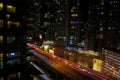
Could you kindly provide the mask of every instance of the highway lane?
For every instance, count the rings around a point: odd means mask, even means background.
[[[92,70],[79,65],[73,62],[63,58],[57,56],[49,53],[41,49],[36,45],[27,43],[28,47],[29,47],[38,52],[38,53],[43,55],[55,61],[57,61],[64,64],[65,65],[69,66],[72,70],[73,68],[75,72],[82,75],[83,76],[89,80],[113,80],[111,79],[110,79],[106,76]],[[88,79],[88,78],[92,78],[90,79]]]
[[[83,74],[83,73],[78,72],[80,71],[75,70],[72,68],[59,61],[57,61],[57,60],[52,58],[52,59],[49,58],[33,50],[28,51],[30,52],[34,55],[38,57],[42,60],[48,65],[55,69],[57,71],[65,75],[66,76],[67,76],[73,80],[89,80],[87,79],[92,80],[97,80],[99,79],[94,79],[96,78],[92,79],[91,77],[84,75]]]
[[[38,66],[33,62],[30,62],[30,64],[36,68],[40,73],[41,71],[41,74],[39,76],[45,80],[54,80],[50,78],[49,75],[48,75]],[[38,79],[39,79],[39,78],[38,77]]]

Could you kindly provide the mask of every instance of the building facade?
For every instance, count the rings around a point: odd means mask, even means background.
[[[21,9],[22,10],[19,4],[18,5],[19,1],[12,2],[8,0],[1,0],[0,3],[0,77],[4,75],[4,79],[7,80],[8,78],[7,76],[11,73],[16,72],[14,73],[18,73],[19,71],[19,69],[16,69],[19,67],[21,58],[20,58],[24,49],[25,49],[25,45],[24,48],[22,48],[25,40],[26,31],[25,27],[26,27],[23,17],[24,13],[24,11],[22,15],[21,13]],[[26,8],[24,5],[24,9]]]
[[[120,31],[119,27],[120,25],[119,23],[120,19],[119,17],[120,13],[119,4],[120,2],[117,0],[96,0],[98,1],[93,0],[91,1],[90,2],[88,14],[89,18],[88,16],[88,31],[86,43],[87,47],[86,47],[88,50],[101,51],[102,47],[111,47],[116,48],[120,46],[119,44],[120,44],[118,36],[119,38],[120,36]]]
[[[110,76],[116,79],[117,80],[119,80],[120,76],[120,57],[119,59],[120,55],[119,52],[108,50],[110,49],[103,49],[103,54],[105,55],[105,59],[103,71],[105,73],[109,76]]]
[[[68,25],[68,1],[66,0],[62,1],[64,0],[60,0],[58,1],[56,0],[55,2],[56,6],[55,19],[55,45],[60,47],[64,47],[67,43],[66,44],[67,40],[67,34],[68,36],[67,32],[68,33],[67,29]]]
[[[64,0],[66,1],[60,0],[59,1],[55,0],[57,1],[55,2],[57,6],[56,5],[55,24],[54,22],[55,26],[55,43],[58,47],[59,46],[63,48],[68,47],[74,47],[78,44],[79,40],[79,35],[80,19],[80,1],[78,0],[74,1]]]
[[[68,0],[53,0],[49,1],[47,0],[43,1],[39,0],[33,0],[35,1],[34,4],[36,4],[40,3],[41,6],[39,6],[39,10],[41,10],[37,13],[41,16],[38,18],[40,19],[40,23],[38,27],[38,29],[35,25],[31,25],[33,26],[37,29],[36,32],[41,33],[43,36],[43,40],[50,40],[54,41],[54,43],[55,45],[63,48],[66,47],[72,47],[77,45],[79,41],[79,35],[80,19],[80,2],[79,0],[75,1],[72,1],[72,2]],[[35,7],[34,9],[36,9]]]

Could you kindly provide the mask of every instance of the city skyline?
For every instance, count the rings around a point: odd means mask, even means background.
[[[74,74],[72,78],[76,77],[77,78],[96,78],[96,71],[102,75],[117,79],[120,77],[119,73],[120,73],[119,67],[120,57],[119,59],[120,53],[120,38],[119,40],[120,34],[120,11],[119,0],[92,0],[88,1],[82,0],[43,0],[22,0],[14,1],[6,0],[1,0],[0,3],[0,79],[6,78],[11,79],[19,78],[19,80],[24,79],[24,77],[28,77],[32,79],[32,78],[36,76],[31,76],[32,72],[29,72],[30,67],[24,67],[31,65],[35,67],[36,64],[39,67],[45,67],[44,69],[49,72],[49,70],[53,78],[58,78],[60,74],[61,78],[67,78],[59,73],[56,68],[57,66],[62,67],[60,68],[68,72],[72,71],[71,75]],[[74,66],[79,70],[77,75],[75,69],[70,65],[66,64],[71,62],[75,63]],[[50,64],[56,64],[58,61],[58,65],[54,65],[54,67],[48,63],[46,64],[47,60],[53,63]],[[45,59],[39,64],[39,60],[44,59],[39,56],[44,56]],[[61,72],[65,75],[69,77],[67,73]],[[85,74],[79,73],[80,71],[85,72]],[[10,75],[15,73],[14,78]],[[63,65],[67,67],[63,69]],[[80,66],[84,66],[84,68],[80,68]],[[34,71],[34,67],[30,70]],[[39,53],[36,56],[36,51]],[[68,66],[71,70],[67,69]],[[88,71],[90,67],[90,72]],[[24,68],[26,69],[24,72]]]

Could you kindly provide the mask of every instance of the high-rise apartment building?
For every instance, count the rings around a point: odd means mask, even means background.
[[[67,0],[53,0],[49,1],[47,0],[43,1],[39,0],[34,0],[34,4],[39,5],[40,3],[39,9],[40,11],[38,12],[40,16],[39,18],[40,23],[37,29],[35,25],[34,24],[34,29],[35,27],[37,31],[35,32],[41,33],[43,37],[43,40],[50,40],[54,41],[55,45],[63,48],[65,47],[69,47],[73,48],[77,46],[80,42],[84,44],[85,40],[84,41],[85,37],[84,35],[85,31],[85,28],[81,26],[84,24],[81,25],[82,21],[81,16],[80,7],[81,9],[80,5],[81,6],[80,0],[73,1]],[[39,10],[36,8],[34,8],[35,11],[35,9]],[[81,18],[81,22],[80,20]]]
[[[119,55],[120,49],[120,38],[119,40],[120,34],[120,27],[119,29],[120,23],[119,24],[120,18],[120,11],[119,7],[120,1],[118,0],[91,0],[89,5],[88,18],[88,31],[86,40],[87,50],[92,50],[101,52],[102,48],[104,52],[102,52],[104,55],[104,60],[105,58],[104,64],[105,62],[103,72],[104,74],[104,72],[110,76],[117,78],[115,79],[119,78],[119,59],[120,53]],[[105,52],[104,50],[105,47]],[[107,47],[107,51],[106,49]]]
[[[55,43],[57,46],[66,47],[73,47],[77,45],[79,41],[79,35],[80,19],[80,1],[78,0],[74,1],[64,0],[66,1],[60,0],[55,0],[56,5],[55,20],[55,24],[54,22],[55,26]]]
[[[79,33],[80,25],[80,0],[75,0],[77,1],[69,1],[68,3],[69,7],[68,5],[69,11],[68,17],[69,15],[68,20],[68,46],[73,46],[73,47],[78,45],[79,41],[79,37],[81,37],[79,35],[80,31]]]
[[[2,74],[3,75],[4,75],[6,79],[4,80],[7,80],[7,75],[8,75],[12,72],[18,72],[19,69],[16,68],[19,66],[20,62],[21,51],[23,52],[25,52],[21,50],[23,50],[22,46],[24,42],[25,34],[27,33],[25,33],[26,31],[24,30],[26,26],[24,25],[25,23],[23,17],[24,13],[26,12],[22,12],[23,14],[21,14],[21,9],[23,11],[24,11],[19,4],[20,4],[19,1],[2,0],[0,0],[0,78]],[[24,9],[26,8],[23,4]]]
[[[101,51],[102,47],[107,47],[116,48],[120,46],[120,40],[119,42],[120,32],[120,28],[119,30],[120,22],[119,24],[120,19],[119,17],[120,13],[119,4],[120,2],[117,0],[96,0],[98,1],[94,0],[91,0],[90,2],[88,14],[89,17],[88,22],[88,31],[87,38],[86,42],[87,46],[86,48],[89,50]]]
[[[55,45],[61,47],[67,47],[76,46],[78,44],[79,40],[79,35],[80,19],[80,2],[79,0],[73,1],[72,2],[68,0],[50,0],[52,1],[45,0],[43,1],[39,0],[35,0],[35,4],[41,3],[39,4],[41,5],[39,10],[41,11],[37,13],[41,14],[40,15],[40,23],[39,28],[35,28],[43,35],[43,40],[50,40],[54,41]]]
[[[40,33],[40,11],[41,5],[40,0],[31,0],[33,1],[29,1],[31,5],[29,7],[28,5],[28,10],[26,10],[27,14],[24,18],[26,19],[27,27],[27,35],[28,37],[33,36],[38,36],[38,33]]]
[[[104,45],[105,43],[104,47],[111,48],[120,48],[120,38],[119,40],[120,34],[120,22],[119,24],[120,20],[120,8],[119,4],[120,6],[120,1],[118,0],[109,0],[111,1],[106,1],[106,6],[107,4],[106,9],[107,7],[106,12],[106,17],[107,15],[106,23],[106,27],[104,29],[104,38],[105,40]]]
[[[55,16],[55,24],[54,22],[55,30],[55,45],[60,47],[64,47],[67,43],[67,40],[68,36],[67,38],[68,34],[68,29],[67,31],[68,25],[68,1],[66,0],[62,1],[64,0],[55,0],[56,7]]]
[[[40,25],[43,36],[43,39],[46,40],[54,40],[55,36],[55,32],[54,21],[54,12],[56,7],[54,1],[54,0],[49,1],[47,0],[43,0],[45,1],[41,1],[42,6],[40,10]]]

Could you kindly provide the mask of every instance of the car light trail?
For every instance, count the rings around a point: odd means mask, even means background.
[[[111,79],[110,79],[107,77],[97,72],[92,70],[79,65],[80,64],[76,64],[76,63],[69,60],[65,59],[61,57],[59,57],[53,54],[51,54],[47,52],[46,52],[43,50],[32,44],[28,43],[27,42],[27,46],[34,49],[36,51],[42,54],[43,54],[48,57],[52,59],[55,59],[60,61],[67,65],[68,65],[72,68],[80,71],[92,76],[99,78],[99,80],[113,80]]]

